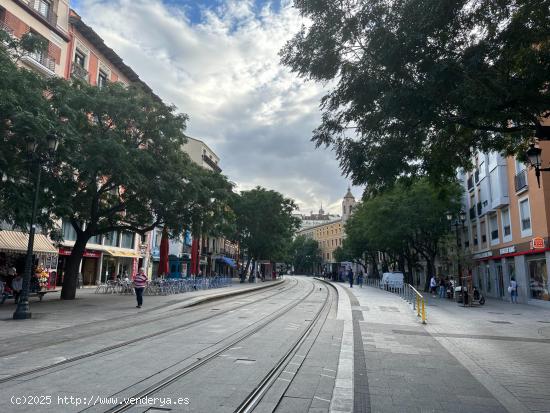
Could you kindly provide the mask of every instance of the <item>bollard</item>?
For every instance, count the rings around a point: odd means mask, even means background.
[[[422,323],[425,324],[426,324],[426,318],[425,305],[425,301],[426,300],[422,299]]]

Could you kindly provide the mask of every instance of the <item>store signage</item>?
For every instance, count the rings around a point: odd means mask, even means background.
[[[98,251],[85,250],[83,254],[83,257],[88,258],[99,258],[101,257],[101,253],[102,252]],[[59,251],[59,255],[67,256],[71,255],[73,249],[69,248],[60,248]]]
[[[480,259],[492,256],[492,251],[488,251],[486,252],[480,253],[473,256],[474,259]]]
[[[544,238],[540,237],[536,237],[532,239],[531,244],[531,249],[544,249],[545,247],[545,242]]]
[[[516,252],[516,248],[515,246],[512,246],[508,247],[502,248],[499,250],[499,254],[501,255],[505,254],[514,253]]]

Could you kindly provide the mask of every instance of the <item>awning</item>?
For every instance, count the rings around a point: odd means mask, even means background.
[[[235,260],[232,259],[228,257],[222,256],[218,258],[230,266],[230,267],[235,268],[237,267]]]
[[[0,251],[7,251],[23,253],[27,251],[28,242],[29,238],[28,234],[18,231],[12,231],[2,230],[0,233]],[[33,253],[59,254],[57,250],[46,236],[42,234],[35,234],[34,240]]]
[[[105,252],[112,256],[116,257],[131,258],[140,258],[141,256],[140,254],[134,251],[127,251],[115,249],[106,249]]]

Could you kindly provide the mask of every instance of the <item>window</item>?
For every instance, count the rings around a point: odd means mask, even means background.
[[[481,242],[483,246],[487,241],[487,237],[486,232],[487,234],[487,229],[485,221],[484,221],[480,223]]]
[[[133,249],[134,245],[134,233],[127,232],[123,232],[121,236],[121,246],[122,248],[126,248]]]
[[[526,169],[526,164],[516,158],[515,162],[516,168],[516,173],[518,173]]]
[[[498,225],[497,216],[496,214],[492,214],[489,218],[489,222],[491,234],[491,243],[493,244],[498,242],[499,236]]]
[[[98,79],[98,87],[104,87],[107,83],[107,79],[108,79],[107,75],[104,71],[100,70],[99,72]]]
[[[504,240],[504,242],[507,242],[506,238],[511,238],[511,229],[510,216],[510,212],[508,208],[506,208],[501,210],[502,231]]]
[[[38,0],[34,1],[34,9],[39,12],[42,16],[47,17],[45,18],[49,17],[51,7],[51,3],[49,1],[45,0]]]
[[[352,210],[353,206],[351,204],[349,207],[349,214],[353,213],[352,212]]]
[[[104,241],[103,245],[110,246],[118,246],[118,233],[115,231],[109,233],[104,236]]]
[[[63,220],[62,225],[62,229],[63,237],[64,241],[75,241],[77,237],[77,236],[76,232],[71,223],[65,220]]]
[[[519,204],[520,221],[521,233],[522,237],[531,235],[531,221],[530,212],[529,199],[525,198],[521,200],[520,199]]]
[[[91,237],[88,242],[88,244],[101,244],[101,237],[100,235],[96,235],[96,236]]]
[[[75,52],[74,63],[77,65],[83,68],[85,67],[85,54],[81,51],[78,49],[77,48]]]

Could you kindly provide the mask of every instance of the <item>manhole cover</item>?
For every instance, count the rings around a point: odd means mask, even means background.
[[[489,322],[497,324],[512,324],[511,322],[505,321],[495,321],[489,320]]]

